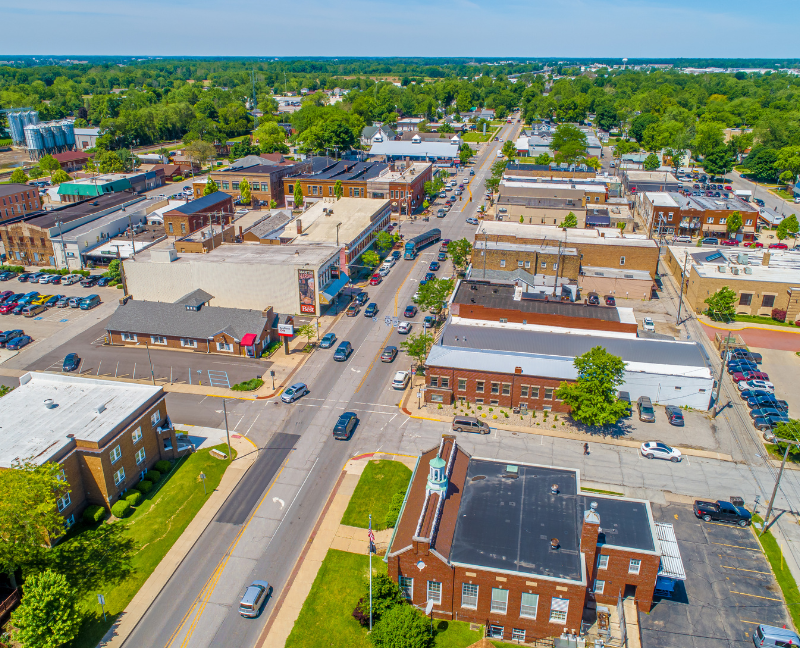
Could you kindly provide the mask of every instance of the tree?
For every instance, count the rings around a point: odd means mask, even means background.
[[[577,127],[571,124],[561,124],[557,128],[552,138],[550,148],[556,152],[556,160],[568,163],[574,163],[585,156],[586,149],[588,144],[586,134]]]
[[[378,233],[375,239],[377,248],[384,254],[391,249],[394,244],[394,238],[390,232],[382,231]]]
[[[697,125],[695,137],[693,144],[693,150],[695,153],[705,157],[709,155],[716,149],[724,146],[724,136],[723,132],[724,124],[716,122],[702,122]]]
[[[737,298],[737,294],[726,286],[724,286],[716,292],[704,300],[708,307],[706,314],[713,319],[732,321],[735,317],[735,307]]]
[[[29,175],[31,179],[37,179],[45,175],[43,171],[37,166],[36,166],[29,170]]]
[[[488,189],[491,193],[495,193],[499,189],[499,185],[502,178],[496,177],[490,177],[485,182],[486,189]]]
[[[373,626],[373,631],[370,636],[371,643],[377,648],[430,648],[433,644],[433,639],[431,635],[427,618],[414,607],[407,604],[400,604],[392,607],[384,613],[380,621]]]
[[[742,226],[743,222],[741,213],[738,211],[733,211],[727,219],[726,227],[729,234],[735,234]]]
[[[310,323],[306,323],[294,330],[296,334],[301,337],[306,337],[309,345],[311,340],[316,334],[316,328]]]
[[[678,176],[677,175],[681,165],[685,156],[685,150],[675,149],[668,149],[664,152],[670,157],[670,165],[673,170],[674,175]]]
[[[373,623],[377,623],[388,610],[395,606],[405,604],[405,600],[399,586],[386,574],[382,573],[372,577],[372,613]],[[358,608],[368,623],[370,609],[370,588],[369,581],[365,579],[362,591],[363,595],[359,602]]]
[[[775,164],[776,169],[782,172],[781,177],[782,181],[785,173],[789,173],[789,179],[784,182],[786,184],[793,182],[800,172],[800,146],[788,146],[779,150],[777,156]]]
[[[545,166],[549,165],[552,161],[551,157],[548,153],[544,152],[534,158],[535,165],[540,165]]]
[[[720,146],[714,150],[703,159],[703,167],[706,172],[712,176],[721,176],[727,174],[733,169],[734,163],[733,156],[728,147]]]
[[[798,223],[798,219],[795,214],[791,214],[790,216],[783,220],[781,224],[784,224],[788,233],[795,234],[800,230],[800,224]]]
[[[452,292],[455,282],[451,279],[433,279],[419,287],[417,304],[418,303],[420,309],[424,311],[434,308],[441,308]]]
[[[334,197],[335,195],[337,201],[342,198],[343,194],[343,186],[341,180],[337,180],[334,185]]]
[[[85,164],[83,169],[86,173],[90,173],[95,174],[99,172],[97,166],[92,158],[89,158]]]
[[[12,173],[10,179],[10,183],[21,184],[25,184],[29,179],[21,167],[17,167]]]
[[[285,143],[286,136],[286,132],[282,126],[273,121],[267,121],[260,124],[253,134],[254,138],[258,141],[261,153],[288,153],[289,150]]]
[[[645,131],[648,127],[659,122],[659,117],[652,113],[642,113],[634,118],[631,122],[630,133],[638,143],[641,143],[644,137]]]
[[[651,153],[644,159],[644,166],[645,170],[650,171],[657,170],[660,166],[660,162],[657,155],[655,153]]]
[[[51,155],[45,155],[39,162],[39,167],[49,175],[51,175],[55,171],[61,169],[60,163]]]
[[[271,199],[269,203],[269,208],[272,209],[276,209],[278,206],[277,201],[276,201],[273,199]]]
[[[194,163],[202,168],[212,159],[216,156],[216,149],[212,143],[197,139],[187,144],[184,150],[185,155]]]
[[[250,205],[252,197],[250,185],[247,179],[243,178],[240,183],[240,199],[242,204]]]
[[[26,579],[24,594],[18,609],[12,613],[11,624],[14,628],[12,635],[13,639],[25,648],[59,648],[76,637],[82,622],[82,616],[77,604],[77,595],[63,575],[47,570],[39,574],[33,574]]]
[[[361,258],[365,266],[372,268],[376,267],[381,261],[380,256],[373,250],[368,250],[364,252]]]
[[[295,209],[303,209],[304,203],[304,198],[301,184],[298,180],[295,184],[293,196],[294,205]]]
[[[627,404],[617,399],[618,388],[624,383],[625,364],[622,359],[609,353],[602,346],[597,346],[582,355],[575,358],[574,363],[577,373],[577,380],[573,383],[562,382],[557,391],[557,398],[569,405],[572,418],[590,426],[601,426],[615,423],[627,413]]]
[[[212,178],[208,178],[205,186],[203,191],[203,195],[206,196],[219,191],[219,188],[216,182]]]
[[[596,171],[598,171],[601,169],[602,165],[599,159],[595,157],[591,157],[584,159],[583,163],[588,167]]]
[[[17,464],[11,469],[0,471],[0,568],[14,583],[14,575],[17,570],[40,560],[45,548],[64,534],[64,520],[57,510],[56,501],[69,491],[69,486],[62,478],[62,470],[59,465],[49,462],[41,465]]]
[[[510,140],[506,140],[503,145],[502,149],[502,153],[510,162],[517,154],[515,143]]]
[[[54,185],[59,185],[64,182],[70,181],[72,179],[66,172],[59,168],[60,169],[55,170],[51,176],[51,180]]]
[[[423,332],[416,334],[409,334],[403,342],[399,346],[411,357],[416,360],[419,365],[424,365],[425,361],[434,341],[433,335]]]
[[[455,268],[458,270],[465,268],[467,264],[467,261],[472,251],[472,244],[465,238],[463,238],[458,240],[452,241],[448,244],[447,251]]]
[[[778,157],[778,152],[774,149],[769,148],[762,146],[755,146],[741,164],[750,172],[747,174],[758,180],[765,182],[775,182],[780,174],[775,167]]]
[[[640,149],[639,145],[636,142],[628,140],[624,140],[619,142],[615,145],[614,152],[615,157],[620,157],[627,154],[638,152]]]
[[[578,224],[576,215],[570,211],[567,215],[564,220],[560,225],[560,227],[565,228],[576,228]]]
[[[470,146],[466,142],[460,146],[459,151],[459,160],[462,165],[467,165],[475,153]]]

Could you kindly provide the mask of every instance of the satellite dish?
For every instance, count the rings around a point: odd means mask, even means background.
[[[430,615],[432,611],[434,604],[433,600],[428,600],[426,606],[425,615]]]

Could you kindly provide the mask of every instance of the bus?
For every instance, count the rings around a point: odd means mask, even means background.
[[[404,259],[409,260],[415,259],[420,250],[425,247],[440,240],[441,238],[441,231],[437,227],[405,241],[404,254]]]

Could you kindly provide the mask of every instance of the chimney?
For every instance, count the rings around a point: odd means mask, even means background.
[[[44,406],[48,409],[53,409],[58,406],[57,405],[54,401],[54,400],[49,398],[44,400]]]
[[[302,235],[302,222],[300,218],[299,217],[296,221],[296,230],[298,235]]]
[[[762,266],[769,266],[770,256],[771,256],[769,251],[767,250],[766,249],[763,253],[762,260]]]
[[[550,542],[550,546],[551,550],[558,550],[559,546],[560,546],[558,538],[551,538]]]
[[[584,512],[584,516],[582,528],[580,548],[581,552],[585,554],[588,580],[591,584],[594,578],[594,568],[597,549],[598,538],[600,531],[600,518],[597,512],[597,501],[591,501],[589,509]]]
[[[559,492],[559,488],[557,484],[552,484],[550,488],[551,495],[552,494],[557,495]]]

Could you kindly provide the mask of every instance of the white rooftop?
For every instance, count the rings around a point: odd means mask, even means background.
[[[317,266],[322,265],[339,252],[341,247],[333,243],[320,243],[310,242],[299,245],[290,244],[284,245],[264,245],[257,243],[224,244],[204,254],[190,253],[183,254],[179,253],[173,263],[209,264],[214,263],[235,263],[239,264]],[[134,259],[126,261],[132,263],[153,263],[150,250],[145,250],[142,254],[138,254]]]
[[[368,228],[372,222],[378,218],[379,214],[390,208],[391,201],[365,198],[344,198],[330,202],[326,200],[316,202],[298,218],[303,223],[303,233],[293,240],[292,244],[314,242],[337,243],[337,224],[341,224],[338,230],[338,240],[342,244],[352,241]],[[334,212],[325,214],[323,210]]]
[[[760,250],[745,248],[729,248],[722,250],[715,247],[687,248],[683,246],[667,246],[675,259],[682,263],[688,251],[692,270],[701,277],[722,279],[727,278],[731,281],[771,282],[788,284],[792,287],[800,287],[800,250]],[[763,256],[769,252],[769,265],[763,265]],[[724,272],[719,271],[720,266],[725,268]],[[721,253],[721,259],[716,253]]]
[[[573,183],[565,182],[532,182],[520,180],[520,181],[508,179],[502,181],[501,185],[510,188],[534,188],[538,189],[567,190],[572,189],[585,192],[589,192],[604,193],[606,189],[604,185],[596,184]]]
[[[671,208],[677,208],[678,204],[670,194],[666,192],[645,192],[646,197],[653,206]]]
[[[428,168],[432,166],[431,163],[423,162],[414,162],[401,171],[393,171],[388,167],[382,171],[376,178],[372,178],[367,181],[367,184],[378,182],[411,182]]]
[[[31,372],[20,377],[20,386],[0,399],[0,467],[8,468],[18,461],[23,462],[27,460],[41,465],[57,455],[75,441],[67,435],[74,435],[74,439],[98,443],[124,423],[128,417],[162,391],[161,387],[62,375]],[[56,407],[49,408],[44,405],[51,398]],[[103,410],[98,413],[98,405]]]
[[[572,245],[585,244],[626,246],[637,247],[657,247],[657,243],[650,239],[630,238],[626,236],[604,239],[597,230],[587,229],[570,228],[565,230],[559,227],[533,224],[522,224],[514,222],[482,220],[476,232],[476,241],[485,234],[492,236],[497,235],[512,236],[525,239],[545,239],[555,243],[562,242]]]

